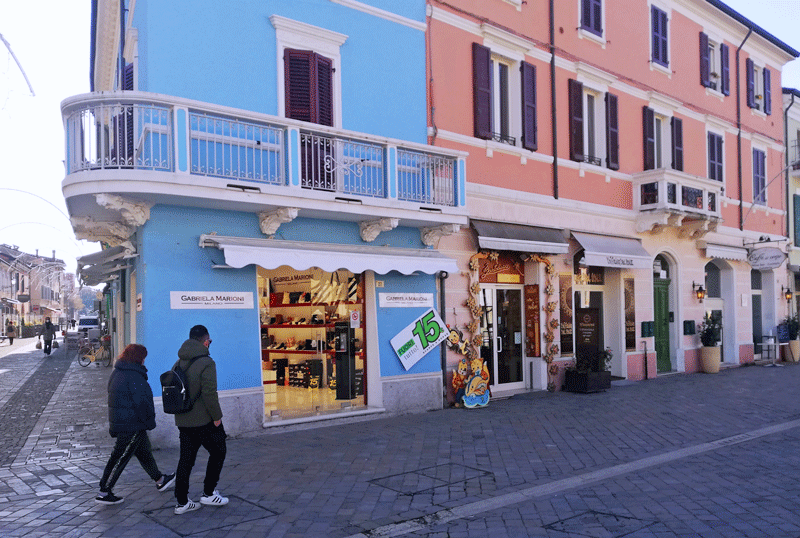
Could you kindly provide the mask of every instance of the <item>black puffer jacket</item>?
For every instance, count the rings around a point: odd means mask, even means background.
[[[152,391],[147,381],[147,370],[145,366],[134,363],[117,361],[108,383],[109,432],[113,438],[121,433],[155,429],[156,425],[154,404]]]

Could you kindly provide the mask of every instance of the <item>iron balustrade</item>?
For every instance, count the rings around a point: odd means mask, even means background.
[[[301,156],[301,186],[305,188],[335,192],[351,195],[384,198],[386,192],[385,183],[384,148],[377,144],[322,135],[309,132],[300,132]]]
[[[450,158],[446,158],[425,153],[398,149],[397,156],[398,199],[435,205],[450,206],[456,206],[455,185],[455,161]]]

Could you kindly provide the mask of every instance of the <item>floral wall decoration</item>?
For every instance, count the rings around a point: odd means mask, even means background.
[[[559,320],[554,316],[559,303],[553,299],[557,294],[556,290],[551,280],[556,276],[556,269],[553,263],[546,257],[536,254],[532,254],[527,257],[527,261],[535,262],[544,264],[545,269],[546,283],[544,287],[545,297],[544,303],[542,309],[545,313],[545,321],[544,326],[546,329],[544,336],[545,343],[542,355],[543,360],[547,363],[548,381],[547,389],[551,392],[555,391],[555,377],[559,374],[559,369],[558,365],[553,363],[554,356],[559,353],[559,346],[554,342],[559,326]]]

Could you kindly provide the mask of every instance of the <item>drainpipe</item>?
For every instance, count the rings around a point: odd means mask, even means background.
[[[449,275],[447,271],[441,271],[438,273],[439,283],[439,303],[440,317],[445,321],[445,312],[446,308],[445,303],[445,281]],[[446,367],[446,346],[444,342],[440,346],[440,357],[442,373],[443,391],[443,408],[447,390]]]
[[[744,218],[743,214],[742,173],[742,160],[741,137],[741,113],[740,90],[740,51],[750,36],[753,30],[751,26],[742,42],[736,50],[736,95],[737,117],[737,162],[738,182],[739,204],[739,226],[741,231],[743,231]]]
[[[789,214],[793,215],[793,212],[790,213],[791,209],[790,203],[789,180],[789,152],[788,117],[788,112],[791,108],[795,100],[795,93],[791,92],[791,100],[783,114],[785,150],[785,168],[786,202],[786,237],[791,237],[790,234],[791,228]],[[795,237],[795,245],[797,239]]]
[[[553,158],[553,195],[556,200],[559,196],[558,191],[558,179],[557,134],[556,93],[556,68],[555,43],[554,0],[550,0],[549,5],[549,12],[550,26],[549,30],[550,36],[550,50],[551,54],[550,69],[551,95],[551,119]]]

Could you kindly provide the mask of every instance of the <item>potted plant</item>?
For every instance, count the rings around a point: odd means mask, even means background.
[[[798,362],[800,359],[800,340],[797,339],[800,334],[800,320],[797,315],[794,316],[787,316],[783,322],[787,326],[789,341],[788,352],[785,357],[785,360],[789,362]]]
[[[609,369],[613,355],[609,347],[604,351],[600,351],[594,346],[579,346],[576,355],[576,362],[574,366],[568,367],[565,371],[564,391],[587,393],[608,390],[611,386],[611,375]]]
[[[719,317],[706,313],[702,322],[698,327],[698,333],[702,344],[701,351],[701,366],[704,373],[718,373],[720,368],[721,360],[721,349],[717,344],[719,340],[722,326]]]

